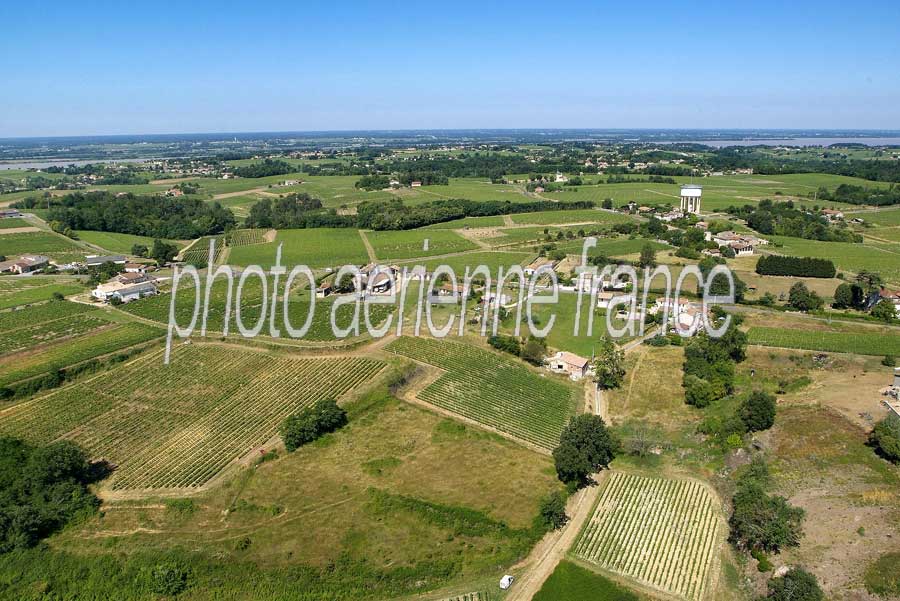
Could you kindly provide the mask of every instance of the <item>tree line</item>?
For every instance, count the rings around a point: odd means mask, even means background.
[[[787,236],[813,240],[862,243],[862,236],[851,231],[843,223],[839,226],[831,225],[825,217],[820,215],[797,208],[791,200],[775,203],[770,199],[764,199],[755,206],[748,204],[740,207],[730,206],[726,211],[730,214],[745,219],[749,227],[762,234]]]
[[[815,258],[786,256],[782,255],[764,255],[759,257],[756,267],[756,272],[761,275],[826,278],[834,278],[836,274],[836,269],[834,264],[831,260]]]

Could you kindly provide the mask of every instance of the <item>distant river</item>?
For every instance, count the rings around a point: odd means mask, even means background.
[[[701,144],[717,148],[729,146],[753,146],[757,145],[778,146],[796,146],[800,147],[815,146],[829,146],[835,144],[861,144],[869,146],[877,146],[900,145],[900,137],[861,137],[843,138],[833,137],[829,138],[823,137],[807,137],[805,138],[781,139],[744,139],[722,140],[718,139],[710,140],[696,140],[685,143]]]

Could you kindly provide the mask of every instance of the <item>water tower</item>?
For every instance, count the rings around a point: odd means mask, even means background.
[[[685,214],[693,213],[699,215],[701,202],[702,186],[693,184],[681,185],[680,201],[681,199],[681,211]]]

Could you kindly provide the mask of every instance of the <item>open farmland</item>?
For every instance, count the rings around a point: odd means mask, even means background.
[[[171,298],[170,292],[137,300],[121,306],[121,310],[136,316],[166,325],[169,318]],[[331,324],[331,317],[336,295],[324,299],[314,298],[313,317],[310,327],[303,340],[314,341],[336,340]],[[243,286],[240,301],[242,324],[251,329],[259,320],[262,308],[262,283],[258,277],[250,277]],[[219,277],[214,282],[211,290],[206,325],[209,333],[223,331],[227,304],[228,285],[225,277]],[[300,328],[308,317],[310,297],[307,291],[295,288],[305,283],[305,279],[298,277],[288,304],[290,322],[294,328]],[[195,294],[192,280],[186,279],[177,292],[175,311],[176,322],[184,328],[190,323],[194,308]],[[394,305],[382,304],[370,304],[368,310],[373,327],[381,324],[395,309]],[[339,329],[350,325],[355,308],[354,304],[344,304],[336,310],[335,321]],[[237,334],[237,296],[234,292],[229,320],[229,334]],[[279,302],[276,307],[276,326],[281,330],[283,338],[289,336],[283,327],[283,303]],[[269,329],[267,324],[261,332],[261,336],[269,336]],[[198,319],[196,333],[202,328],[202,320]],[[268,294],[271,295],[271,280],[267,280]],[[361,319],[365,308],[360,307]],[[267,311],[272,309],[269,301]],[[205,292],[205,280],[202,285]]]
[[[827,242],[780,236],[770,236],[771,241],[782,246],[770,249],[772,253],[803,257],[812,257],[832,260],[839,270],[845,270],[855,273],[865,270],[878,272],[889,282],[900,283],[900,244],[867,242],[860,244],[836,242]]]
[[[78,230],[76,233],[83,242],[99,247],[113,253],[128,255],[132,254],[132,248],[136,245],[141,245],[146,246],[149,250],[152,246],[155,239],[151,237],[112,232]],[[165,240],[163,241],[180,246],[184,245],[181,241]]]
[[[260,265],[267,269],[274,264],[277,247],[283,243],[282,264],[290,268],[295,265],[307,265],[311,267],[339,267],[346,264],[366,264],[368,257],[364,244],[357,230],[348,228],[317,228],[311,229],[278,230],[274,242],[232,248],[229,255],[229,263],[238,266]]]
[[[386,261],[424,257],[462,252],[477,249],[477,245],[450,230],[407,230],[405,231],[371,231],[363,232],[373,247],[379,260]],[[425,240],[428,240],[428,249],[424,248]]]
[[[100,312],[87,305],[72,303],[65,301],[53,301],[14,311],[0,313],[0,355],[16,351],[21,351],[31,347],[82,334],[109,324]]]
[[[36,276],[24,278],[0,278],[0,309],[4,309],[49,300],[55,292],[64,295],[74,294],[84,290],[84,286],[74,280]]]
[[[421,338],[403,337],[394,341],[386,347],[389,351],[442,369],[446,372],[417,395],[419,399],[548,450],[556,446],[563,428],[575,411],[574,393],[569,387],[551,379],[540,377],[522,364],[493,352],[463,343]]]
[[[703,485],[696,481],[653,478],[621,473],[613,473],[608,476],[592,518],[583,531],[574,549],[575,556],[613,573],[635,580],[642,585],[666,594],[689,600],[703,600],[723,529],[719,504],[714,495]]]
[[[0,221],[0,230],[7,229],[13,229],[27,227],[33,227],[34,224],[24,219],[18,218],[2,218]]]
[[[199,239],[181,253],[181,260],[191,264],[202,265],[208,263],[210,253],[209,249],[210,245],[210,241],[215,241],[214,260],[216,264],[220,264],[225,250],[224,236],[207,236]]]
[[[510,216],[513,222],[517,224],[530,224],[541,225],[587,223],[610,224],[634,221],[630,216],[620,213],[596,209],[572,210],[550,211],[514,214]]]
[[[59,261],[65,261],[83,259],[85,254],[90,254],[66,237],[49,232],[33,232],[9,234],[0,236],[0,256],[13,257],[24,254],[42,254]]]
[[[589,250],[589,256],[605,255],[606,256],[622,256],[632,254],[639,253],[646,244],[649,244],[654,250],[658,251],[672,248],[672,247],[656,241],[639,238],[616,237],[614,238],[598,238],[597,245]],[[580,255],[585,240],[581,239],[563,243],[558,245],[559,249],[567,253]]]
[[[227,465],[272,438],[282,420],[299,409],[325,398],[339,398],[357,385],[370,380],[384,367],[382,362],[360,358],[286,358],[265,353],[210,345],[177,346],[168,366],[163,366],[161,352],[153,353],[99,377],[16,406],[0,415],[0,431],[44,443],[63,437],[73,439],[95,457],[105,459],[118,466],[110,482],[112,489],[194,488],[204,485]]]
[[[92,332],[67,340],[63,340],[23,356],[10,355],[0,358],[0,386],[4,386],[23,380],[52,372],[142,343],[164,335],[164,330],[140,323],[127,323],[113,325],[107,328]]]
[[[749,343],[757,345],[869,355],[900,355],[900,333],[837,332],[781,328],[761,327],[754,327],[749,328]]]
[[[509,267],[516,265],[523,266],[533,259],[536,255],[530,252],[486,252],[474,252],[433,259],[426,259],[412,260],[400,264],[401,268],[406,267],[410,268],[415,265],[423,265],[427,271],[434,271],[439,265],[446,265],[453,269],[458,279],[463,278],[467,267],[473,270],[478,266],[485,265],[495,279],[499,268],[503,267],[505,272]]]

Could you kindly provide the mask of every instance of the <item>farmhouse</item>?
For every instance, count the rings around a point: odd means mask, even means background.
[[[838,210],[822,209],[821,214],[826,217],[829,221],[834,221],[843,220],[844,216],[843,212]]]
[[[411,183],[411,187],[416,188],[416,187],[420,187],[422,186],[422,182],[420,181],[414,181],[412,182]]]
[[[138,273],[142,274],[152,270],[153,268],[151,265],[139,263],[126,263],[124,266],[124,271],[127,273]]]
[[[328,296],[332,293],[333,289],[331,283],[324,281],[317,287],[316,294],[316,298],[324,298]]]
[[[894,304],[895,314],[900,315],[900,291],[893,291],[882,288],[878,293],[879,300],[884,299],[891,301]]]
[[[124,303],[148,296],[156,295],[159,292],[156,286],[152,281],[147,281],[135,283],[124,283],[118,279],[116,279],[110,282],[98,285],[91,293],[94,298],[106,302],[110,302],[115,298]]]
[[[41,270],[49,264],[49,258],[41,255],[24,255],[16,259],[0,263],[0,272],[9,272],[22,275],[35,272]]]
[[[553,268],[556,263],[548,258],[539,257],[523,269],[524,274],[529,277],[533,276],[535,272],[542,268],[546,269],[545,265],[550,267],[548,268]]]
[[[706,239],[712,241],[720,247],[729,247],[735,251],[736,256],[744,256],[753,255],[756,246],[768,244],[768,240],[765,240],[752,235],[739,234],[732,231],[727,231],[716,234],[706,233]]]
[[[174,187],[166,191],[166,196],[173,197],[179,197],[184,195],[184,192],[180,188]]]
[[[116,280],[122,283],[127,285],[140,283],[150,281],[153,279],[145,273],[123,273],[116,278]]]
[[[88,255],[85,261],[88,267],[100,266],[106,263],[112,263],[120,265],[124,265],[127,263],[125,256],[121,255],[99,256],[101,255]]]
[[[578,380],[589,374],[589,360],[585,358],[566,351],[559,351],[547,361],[548,368],[552,373],[566,374],[573,380]]]

